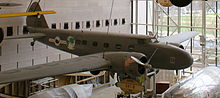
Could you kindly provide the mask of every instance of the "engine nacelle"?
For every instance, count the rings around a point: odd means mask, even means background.
[[[100,70],[96,70],[98,71],[91,71],[89,72],[93,75],[98,75],[100,72]]]
[[[4,33],[2,28],[0,28],[0,44],[1,44],[4,38]]]
[[[124,68],[125,72],[129,77],[133,78],[143,75],[145,73],[145,69],[144,66],[139,64],[133,60],[129,58],[128,57],[127,61],[124,61],[129,63],[125,64]]]
[[[127,78],[132,78],[134,79],[138,77],[139,76],[143,75],[145,72],[145,67],[142,65],[141,65],[130,57],[132,56],[138,59],[143,63],[146,63],[147,62],[147,58],[144,54],[133,52],[110,52],[112,53],[108,53],[105,55],[105,59],[106,58],[111,61],[111,65],[112,65],[110,70],[113,72],[119,73],[117,74],[120,75],[120,79]]]
[[[178,47],[182,49],[184,49],[184,46],[180,44],[176,43],[168,43],[168,44]]]

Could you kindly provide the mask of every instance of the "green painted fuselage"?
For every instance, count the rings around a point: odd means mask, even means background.
[[[29,32],[34,33],[42,33],[46,35],[46,36],[42,38],[34,39],[36,40],[43,43],[47,45],[63,51],[81,56],[95,53],[106,52],[114,52],[116,51],[121,52],[119,51],[128,52],[136,52],[143,53],[147,57],[149,58],[153,53],[156,49],[158,49],[152,59],[150,63],[151,64],[153,68],[168,69],[173,70],[186,68],[192,65],[193,61],[191,55],[184,50],[176,46],[165,43],[156,42],[152,42],[153,37],[151,37],[143,35],[123,34],[117,33],[95,32],[91,31],[84,31],[62,30],[53,29],[39,28],[33,28],[29,27]]]

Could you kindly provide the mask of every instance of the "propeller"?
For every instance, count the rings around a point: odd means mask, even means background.
[[[133,56],[131,56],[131,60],[132,59],[137,63],[141,65],[146,67],[147,68],[151,68],[151,65],[149,64],[152,58],[158,49],[159,48],[155,49],[153,53],[146,63],[141,62],[139,59]]]
[[[156,48],[153,53],[145,64],[135,57],[133,56],[131,56],[131,60],[132,59],[137,63],[145,67],[145,74],[144,75],[145,81],[144,86],[146,91],[147,89],[147,81],[146,81],[148,74],[147,76],[148,72],[149,71],[147,70],[152,68],[151,64],[149,64],[151,60],[155,54],[157,52],[158,48]]]

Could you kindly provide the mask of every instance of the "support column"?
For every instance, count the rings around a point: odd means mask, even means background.
[[[135,23],[134,22],[133,18],[134,19],[133,17],[134,13],[133,9],[134,10],[133,6],[133,2],[135,1],[131,0],[131,23]],[[134,33],[133,28],[133,24],[131,24],[131,34],[133,34]]]
[[[136,28],[136,32],[134,33],[138,34],[138,0],[136,0],[136,15],[135,19],[136,25],[135,24]]]
[[[193,6],[192,8],[192,6],[193,4],[191,2],[190,7],[190,26],[191,26],[190,30],[193,31],[192,25],[193,27],[193,21],[192,16],[193,18],[192,13]],[[192,55],[193,51],[192,52],[193,45],[193,39],[191,37],[190,42],[190,52]],[[190,66],[190,71],[192,71],[192,66]]]
[[[206,5],[206,1],[202,1],[202,36],[204,36],[205,40],[205,45],[203,46],[202,47],[202,64],[206,66]]]
[[[218,66],[218,30],[216,29],[216,35],[215,33],[216,37],[215,35],[216,46],[215,44],[216,48],[215,46],[216,49],[215,50],[216,52],[215,57],[216,55],[215,60],[215,65]],[[216,2],[216,28],[219,28],[218,27],[218,13],[217,15],[218,11],[218,1],[214,1]]]
[[[146,24],[148,24],[148,0],[146,0]],[[148,25],[146,25],[146,35],[150,35],[148,33]]]
[[[152,32],[155,33],[155,10],[158,10],[156,9],[155,8],[155,1],[153,0],[152,3],[153,4],[152,7]]]

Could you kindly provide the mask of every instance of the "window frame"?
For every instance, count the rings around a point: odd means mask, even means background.
[[[75,25],[75,29],[80,29],[81,25],[80,27],[80,22],[76,22]]]
[[[13,26],[9,26],[11,27],[7,27],[7,36],[13,36]]]

